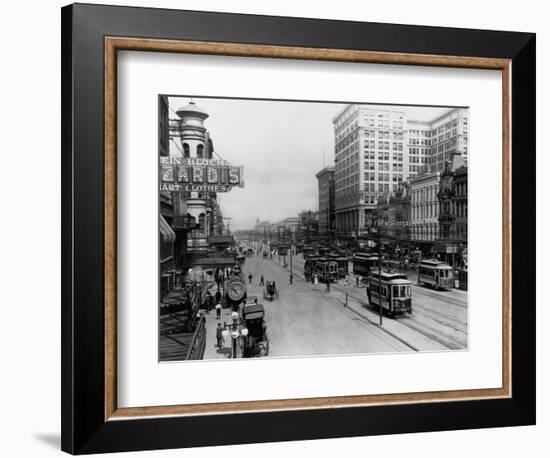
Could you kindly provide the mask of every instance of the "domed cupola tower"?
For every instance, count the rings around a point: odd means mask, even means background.
[[[178,126],[181,148],[175,153],[175,157],[186,159],[211,159],[213,147],[207,130],[204,125],[204,121],[209,117],[208,113],[191,101],[190,103],[180,108],[176,112],[179,118]],[[211,195],[207,192],[189,191],[179,197],[185,201],[181,207],[185,206],[187,215],[193,218],[198,227],[188,232],[188,252],[206,251],[208,247],[207,239],[210,234],[211,218],[212,220]]]
[[[180,108],[176,112],[180,119],[179,126],[181,145],[181,150],[180,154],[185,158],[211,158],[211,152],[208,147],[206,128],[204,126],[204,121],[210,116],[192,101],[189,104]]]

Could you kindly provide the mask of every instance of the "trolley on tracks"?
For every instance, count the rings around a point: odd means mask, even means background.
[[[367,295],[370,305],[381,307],[390,316],[394,316],[399,313],[412,313],[412,283],[405,274],[383,271],[379,275],[375,274],[368,276],[367,291]]]
[[[418,274],[418,283],[428,285],[438,289],[449,289],[453,287],[454,281],[452,268],[447,263],[437,260],[423,260],[419,263]]]
[[[362,253],[360,252],[353,255],[353,273],[364,277],[368,277],[373,269],[378,267],[378,256],[373,254],[367,253]]]

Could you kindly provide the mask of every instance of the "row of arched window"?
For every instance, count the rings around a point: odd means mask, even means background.
[[[203,158],[204,156],[204,145],[202,144],[198,144],[196,148],[196,157],[199,158]],[[190,156],[190,145],[187,143],[183,143],[183,152],[184,158],[189,158]]]

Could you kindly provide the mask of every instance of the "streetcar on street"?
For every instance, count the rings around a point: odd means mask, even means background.
[[[382,310],[392,317],[405,312],[412,313],[412,283],[405,274],[383,271],[379,275],[375,274],[368,276],[367,290],[367,294],[369,305],[374,306],[382,307]]]
[[[307,256],[304,266],[304,276],[307,282],[311,280],[315,274],[319,281],[327,283],[328,282],[336,282],[338,279],[338,262],[327,257],[317,256]]]
[[[354,254],[353,259],[353,271],[354,275],[359,275],[364,277],[368,277],[372,270],[378,267],[378,256],[368,253],[364,253],[360,252]]]
[[[423,260],[419,262],[418,273],[418,283],[428,285],[436,289],[447,290],[453,287],[454,281],[452,267],[446,263],[438,260]]]
[[[314,272],[318,277],[320,281],[325,283],[332,282],[336,282],[338,278],[338,263],[328,258],[319,258],[315,263]]]
[[[328,255],[330,261],[333,261],[337,263],[337,275],[338,279],[342,279],[346,277],[349,273],[348,268],[349,262],[347,257],[334,253]]]

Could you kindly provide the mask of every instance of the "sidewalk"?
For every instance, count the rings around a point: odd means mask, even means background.
[[[219,322],[223,326],[224,322],[228,324],[232,322],[231,315],[231,308],[227,308],[221,311],[221,320],[216,320],[216,313],[215,309],[204,315],[205,316],[206,334],[206,343],[204,355],[204,360],[217,359],[229,359],[231,356],[231,337],[227,337],[225,340],[225,346],[220,349],[217,347],[216,330]]]

